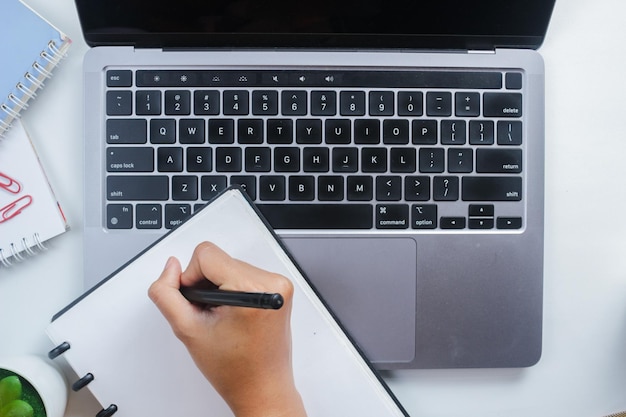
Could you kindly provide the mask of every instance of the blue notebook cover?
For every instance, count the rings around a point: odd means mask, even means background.
[[[0,44],[0,54],[2,61],[0,68],[0,138],[7,131],[11,123],[28,104],[29,100],[35,96],[36,91],[43,87],[45,80],[51,76],[51,72],[66,53],[71,43],[70,39],[47,21],[19,0],[1,0],[0,5],[0,27],[4,35],[3,40]]]

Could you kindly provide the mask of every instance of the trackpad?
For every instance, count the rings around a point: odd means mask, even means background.
[[[372,362],[407,362],[413,360],[415,353],[416,271],[416,244],[412,238],[306,238],[283,237],[283,241],[307,276],[313,283],[336,315]]]

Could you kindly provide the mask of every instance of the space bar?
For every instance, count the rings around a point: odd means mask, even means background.
[[[370,229],[373,225],[373,206],[369,204],[257,204],[257,206],[267,220],[274,229]]]

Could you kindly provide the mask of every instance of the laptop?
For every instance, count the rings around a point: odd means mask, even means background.
[[[75,0],[86,42],[91,46],[84,59],[85,186],[84,249],[85,286],[93,286],[227,187],[238,184],[246,191],[363,351],[378,369],[530,367],[540,359],[542,347],[544,195],[544,65],[537,50],[544,38],[555,1],[348,1],[321,2],[244,1]]]

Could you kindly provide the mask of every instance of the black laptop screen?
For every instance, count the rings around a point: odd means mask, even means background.
[[[322,47],[489,49],[496,47],[516,47],[537,48],[543,40],[555,0],[319,0],[313,1],[295,0],[75,0],[86,41],[91,45],[133,45],[139,47]]]

